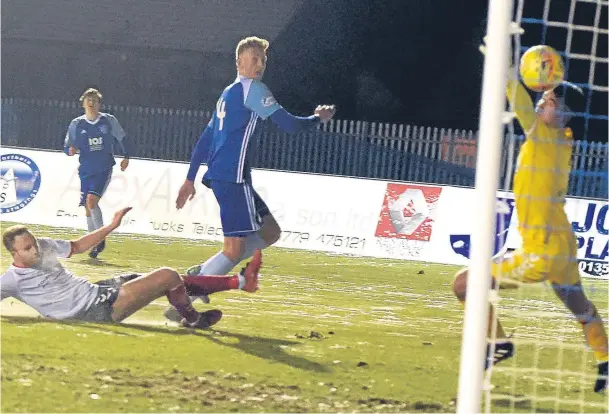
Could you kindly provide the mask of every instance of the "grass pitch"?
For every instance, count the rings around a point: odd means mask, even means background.
[[[1,411],[6,412],[270,412],[450,412],[455,410],[463,309],[452,296],[450,286],[456,267],[402,261],[349,257],[272,248],[265,251],[260,290],[256,295],[234,290],[213,295],[209,305],[198,303],[200,309],[212,306],[225,312],[223,320],[210,331],[190,331],[165,322],[161,314],[168,302],[159,300],[119,325],[60,323],[39,318],[32,310],[13,299],[2,301],[1,344]],[[542,285],[504,293],[500,312],[517,342],[517,357],[495,367],[491,411],[496,412],[607,412],[607,396],[592,393],[596,362],[585,348],[579,325],[571,319],[547,287]],[[219,244],[172,239],[141,238],[130,235],[113,235],[99,261],[78,255],[64,262],[71,271],[94,281],[127,271],[145,272],[161,266],[172,266],[182,271],[217,252]],[[585,280],[588,293],[606,320],[608,303],[606,282]],[[77,237],[80,232],[33,226],[36,234],[68,239]],[[2,270],[11,262],[7,252],[2,248]]]

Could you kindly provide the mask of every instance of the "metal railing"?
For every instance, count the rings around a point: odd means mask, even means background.
[[[462,186],[474,186],[477,138],[474,131],[411,126],[407,125],[358,121],[334,120],[315,129],[296,135],[288,135],[279,130],[270,122],[263,123],[255,167],[281,170]],[[192,148],[211,116],[210,111],[124,106],[107,106],[103,110],[115,115],[135,144],[137,157],[168,160],[189,161]],[[83,111],[77,103],[52,100],[27,100],[7,98],[2,100],[1,136],[3,145],[60,150],[63,145],[63,141],[69,122]],[[607,199],[608,176],[607,171],[608,144],[576,141],[574,145],[569,195]],[[518,136],[505,139],[501,170],[502,188],[510,188],[512,170],[524,137]]]

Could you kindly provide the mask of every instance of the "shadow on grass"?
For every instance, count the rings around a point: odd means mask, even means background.
[[[118,324],[93,324],[76,320],[67,320],[61,321],[45,318],[41,316],[24,316],[2,315],[1,319],[7,323],[15,325],[28,325],[43,324],[64,325],[93,330],[102,333],[108,333],[109,330],[116,335],[132,337],[136,335],[133,335],[128,333],[115,330],[110,328],[122,326]]]
[[[254,356],[274,362],[285,364],[300,369],[319,372],[332,372],[329,368],[323,365],[298,356],[294,356],[285,352],[282,346],[294,346],[301,345],[300,342],[274,338],[254,336],[218,330],[208,330],[202,331],[183,328],[182,329],[171,327],[166,328],[146,325],[132,324],[120,324],[124,326],[141,331],[170,334],[194,335],[202,337],[216,344],[233,348]],[[236,342],[227,342],[222,340],[222,338],[236,339]]]
[[[301,342],[272,338],[267,338],[216,330],[215,332],[220,334],[220,336],[210,335],[206,335],[207,339],[217,344],[226,346],[237,349],[245,353],[274,362],[285,364],[295,368],[319,372],[332,372],[329,368],[319,363],[313,362],[301,357],[291,355],[285,352],[282,346],[290,346],[301,345]],[[222,337],[237,339],[236,343],[228,343],[221,340]]]
[[[282,347],[301,345],[301,342],[281,339],[246,335],[245,334],[214,330],[195,330],[183,328],[154,326],[129,323],[103,324],[95,324],[78,321],[58,321],[40,317],[8,316],[2,316],[2,320],[8,323],[16,325],[49,324],[61,324],[94,330],[101,333],[111,332],[116,335],[129,337],[138,336],[123,331],[122,327],[140,331],[174,335],[194,335],[208,340],[218,345],[225,346],[239,350],[247,354],[300,369],[319,372],[332,372],[328,367],[301,357],[288,354]],[[226,342],[221,338],[229,338],[237,341]]]
[[[523,395],[519,395],[507,394],[505,398],[494,398],[492,401],[492,405],[496,407],[509,408],[513,408],[519,410],[526,410],[527,412],[544,413],[572,413],[572,411],[560,410],[557,411],[549,406],[542,407],[538,402],[537,406],[531,398],[527,398]]]
[[[95,258],[87,258],[79,261],[78,263],[82,264],[87,265],[102,267],[114,268],[123,269],[128,267],[130,266],[124,265],[120,265]]]

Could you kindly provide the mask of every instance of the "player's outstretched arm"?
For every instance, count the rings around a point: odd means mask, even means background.
[[[72,254],[78,254],[86,252],[93,247],[97,245],[109,235],[114,230],[119,227],[123,218],[133,207],[127,207],[116,212],[111,223],[96,230],[78,239],[71,241],[72,245]]]
[[[293,115],[288,112],[282,107],[281,107],[270,116],[272,122],[285,132],[292,134],[314,127],[320,123],[324,123],[330,120],[334,116],[335,110],[334,106],[325,105],[316,107],[316,109],[314,114],[308,117],[301,117]]]
[[[512,106],[518,120],[527,137],[535,126],[537,118],[532,100],[529,94],[523,85],[516,79],[508,79],[506,90],[506,95]],[[510,71],[515,71],[515,69],[510,69]]]
[[[285,132],[290,133],[296,133],[300,131],[314,127],[321,122],[326,122],[334,116],[335,110],[334,106],[318,106],[314,114],[308,117],[301,117],[293,115],[288,112],[277,102],[268,88],[265,84],[258,80],[252,80],[245,100],[244,105],[263,119],[270,118],[272,122]]]
[[[512,106],[518,120],[521,126],[527,135],[534,128],[536,121],[536,116],[533,103],[525,87],[521,84],[517,78],[517,68],[512,67],[511,57],[511,53],[508,53],[510,60],[508,71],[508,79],[506,89],[506,95]],[[479,48],[480,52],[484,55],[486,54],[486,45],[483,43]],[[486,42],[486,36],[484,40]]]

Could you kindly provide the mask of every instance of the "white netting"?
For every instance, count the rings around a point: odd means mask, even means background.
[[[593,393],[593,387],[597,377],[597,366],[593,353],[586,344],[581,325],[557,297],[549,283],[525,283],[515,290],[493,290],[489,301],[495,306],[498,316],[516,349],[514,356],[487,370],[483,386],[483,406],[485,412],[609,412],[607,394]],[[566,66],[566,79],[583,90],[583,96],[571,88],[561,88],[573,115],[570,125],[575,139],[582,141],[573,146],[571,181],[587,174],[586,165],[578,165],[580,148],[591,141],[605,141],[598,144],[600,160],[606,174],[607,159],[606,144],[607,139],[608,59],[608,32],[607,25],[609,1],[593,0],[516,0],[514,10],[514,61],[518,61],[523,51],[536,44],[546,44],[561,52]],[[567,216],[574,225],[579,244],[578,255],[584,292],[595,304],[606,325],[608,314],[607,251],[608,235],[607,200],[584,200],[566,203]],[[507,191],[512,191],[516,160],[524,141],[523,132],[514,122],[507,129],[501,187]],[[497,228],[504,234],[508,233],[506,247],[518,247],[517,227],[500,221]],[[601,170],[596,177],[600,186],[607,186],[607,177]],[[576,186],[571,185],[567,197],[578,195]],[[496,319],[491,325],[492,330],[491,339],[496,339]],[[540,96],[531,93],[532,98],[535,103]],[[506,217],[498,213],[498,219]]]

